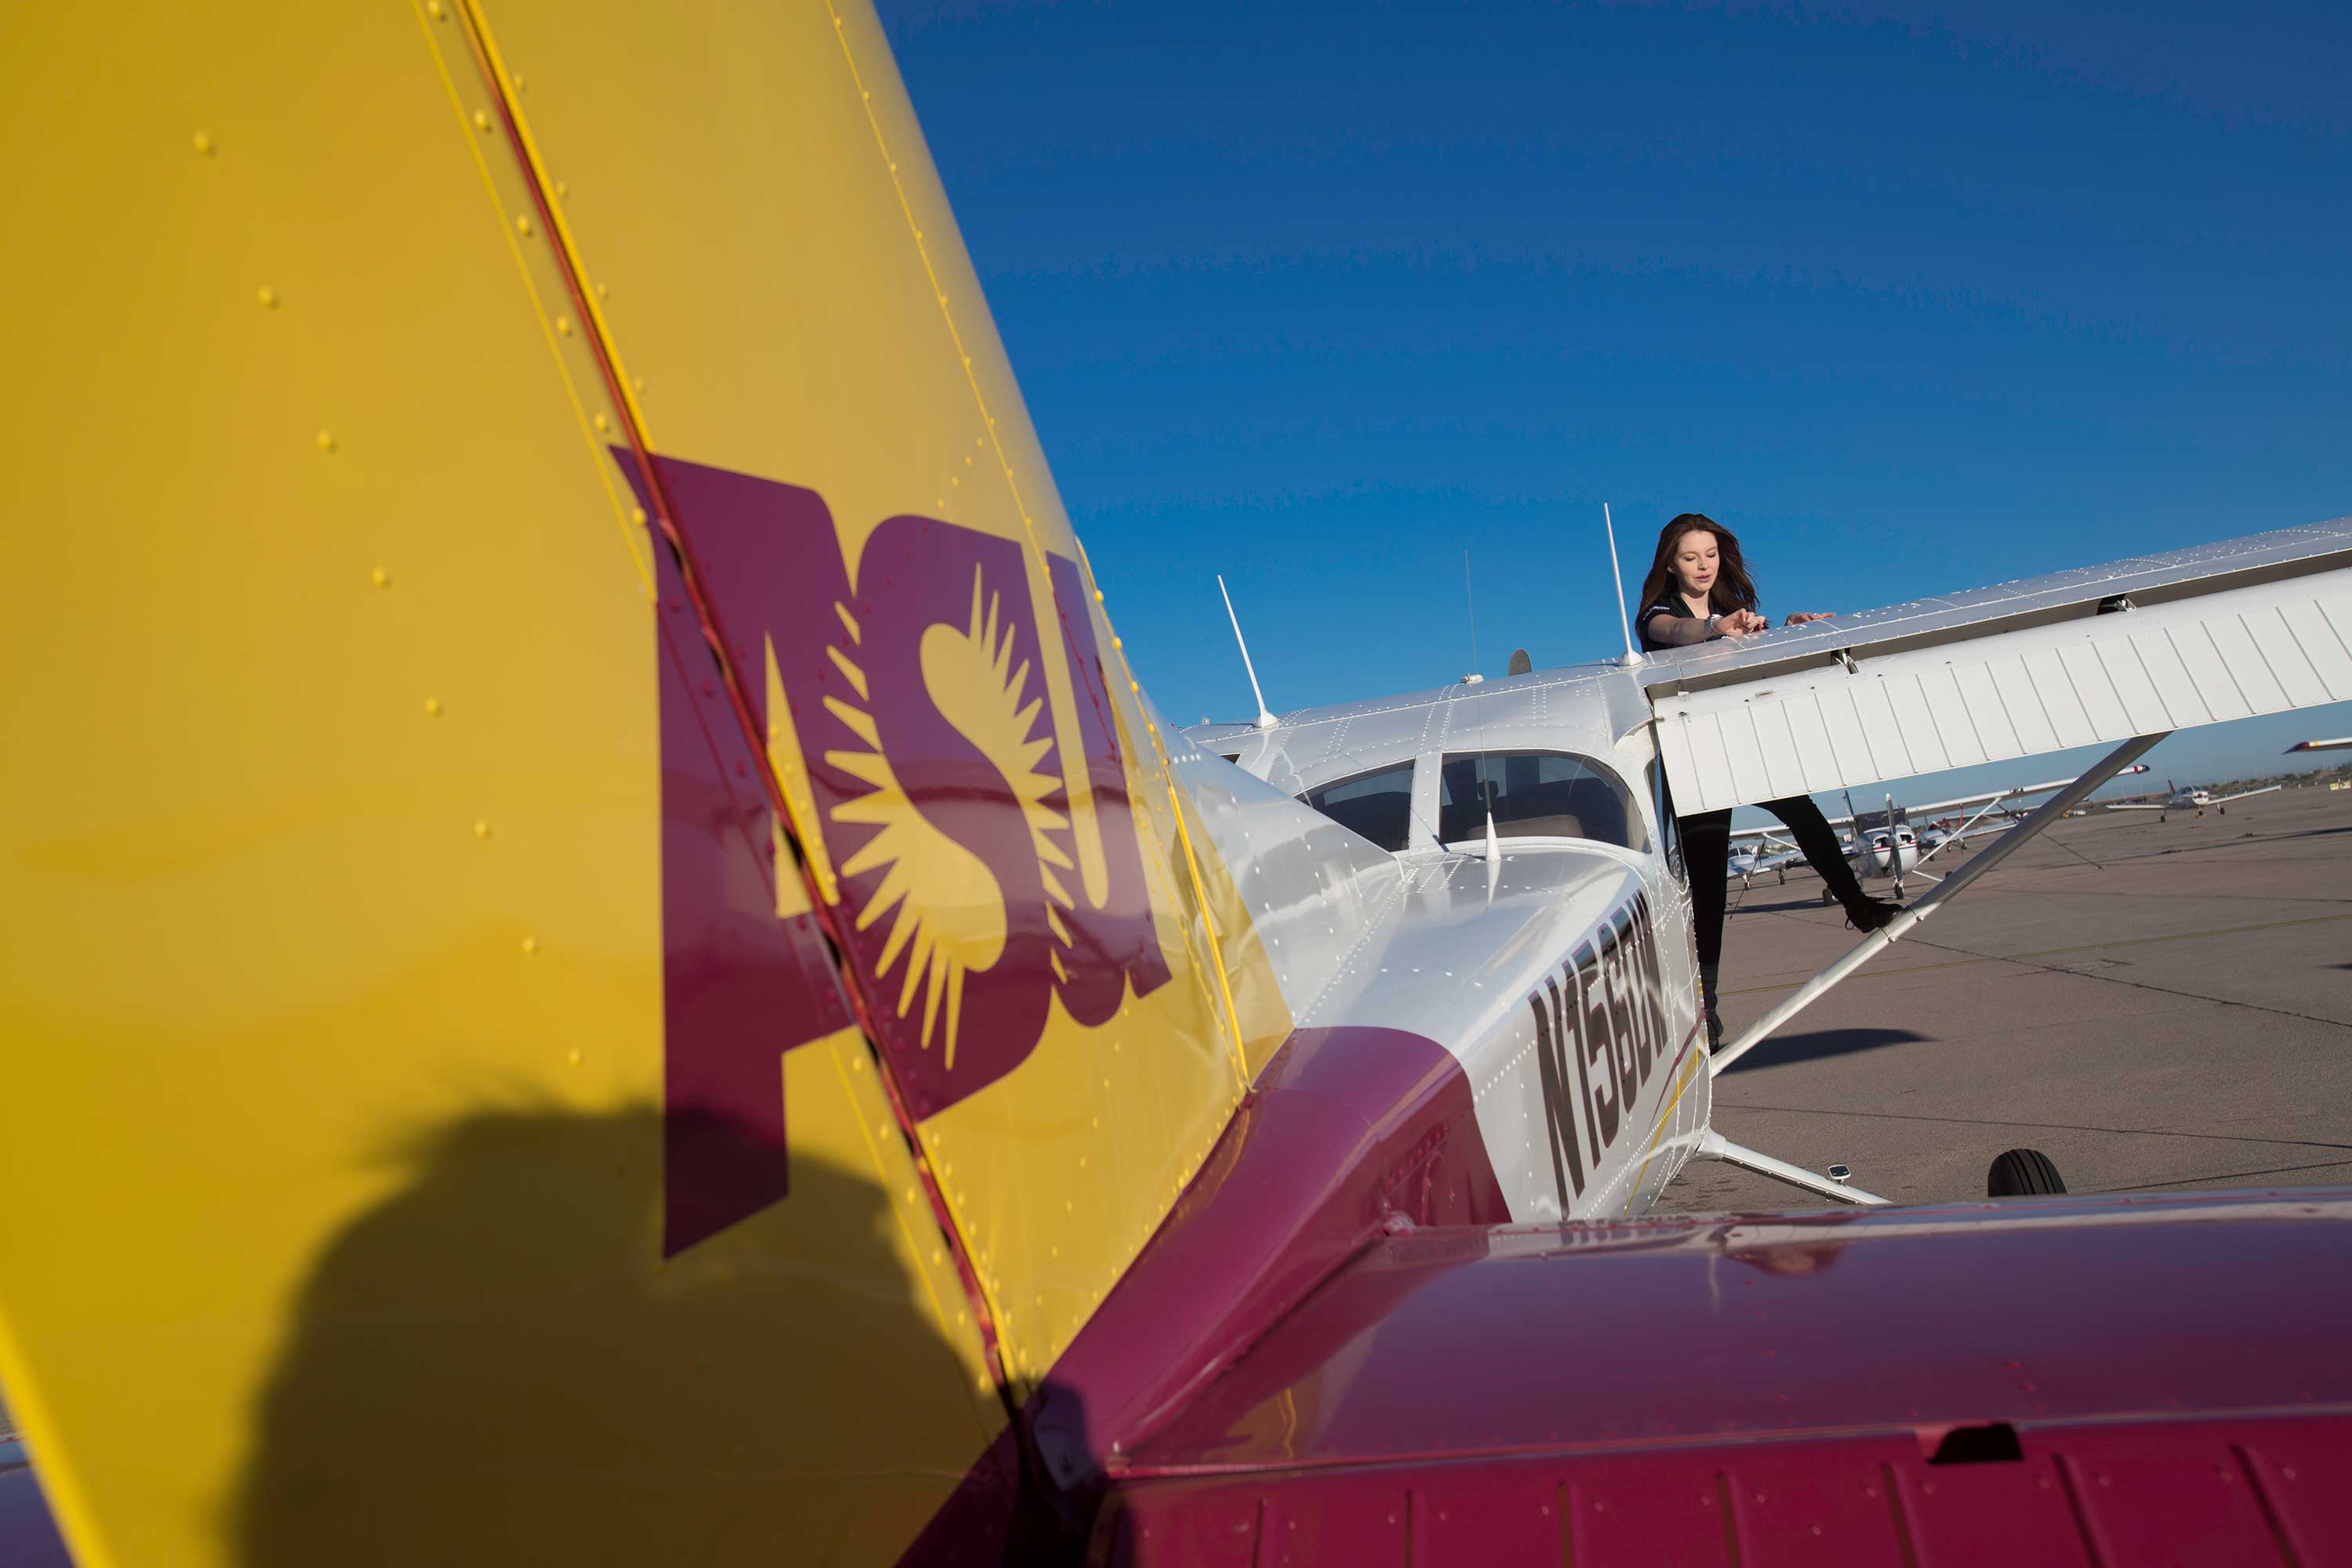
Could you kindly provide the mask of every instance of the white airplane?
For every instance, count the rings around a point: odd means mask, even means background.
[[[2159,822],[2167,821],[2171,810],[2193,810],[2200,818],[2208,807],[2215,807],[2225,816],[2227,803],[2274,792],[2283,787],[2275,784],[2217,797],[2203,787],[2180,788],[2168,779],[2168,786],[2171,793],[2161,801],[2123,801],[2105,803],[2105,809],[2112,811],[2158,811]]]
[[[1317,1017],[1421,1017],[1410,980],[1425,986],[1433,971],[1484,989],[1542,991],[1539,973],[1512,984],[1480,967],[1475,954],[1508,952],[1522,964],[1557,967],[1600,940],[1566,934],[1517,899],[1581,911],[1591,888],[1616,886],[1617,867],[1633,872],[1671,989],[1686,965],[1687,928],[1657,785],[1664,775],[1681,810],[1713,809],[2140,735],[2081,778],[1926,803],[1923,811],[1975,810],[1938,847],[1996,830],[2005,837],[1913,908],[1930,910],[2129,767],[2167,727],[2251,710],[2217,694],[2253,690],[2267,710],[2320,700],[2352,671],[2305,591],[2262,580],[2273,563],[2305,549],[2279,534],[1660,655],[1522,675],[1290,714],[1190,729],[1189,739],[1321,814],[1408,868],[1409,906],[1444,928],[1368,963],[1362,931],[1302,886],[1277,879],[1246,884],[1261,920],[1295,910],[1301,928],[1280,932],[1286,956],[1302,944],[1340,964]],[[1654,1113],[1639,1100],[1654,1131],[1634,1167],[1618,1166],[1609,1140],[1536,1159],[1565,1184],[1525,1194],[1531,1213],[1585,1215],[1597,1194],[1645,1202],[1666,1166],[1694,1156],[1734,1159],[1801,1185],[1820,1179],[1725,1142],[1675,1090]],[[2232,637],[2166,632],[2206,617],[2178,585],[2215,573],[2214,615],[2252,616],[2284,677],[2264,687]],[[1874,871],[1915,870],[1927,854],[1897,819],[1875,845],[1866,828],[1856,849]],[[1524,1031],[1505,1027],[1487,1043],[1464,1042],[1471,1061],[1500,1063],[1530,1046]],[[1790,851],[1767,829],[1751,829],[1741,862],[1751,875]],[[1536,1095],[1507,1146],[1540,1150],[1544,1097]],[[2022,825],[1983,826],[2002,805],[2036,794],[2050,796]],[[2352,579],[2350,531],[2342,542],[2307,547]],[[1783,1009],[1716,1058],[1733,1059],[1791,1016]],[[2194,665],[2149,652],[2177,643],[2201,649]],[[1275,853],[1253,834],[1238,835],[1254,866]],[[1226,811],[1210,810],[1205,821],[1222,846]],[[1386,900],[1367,900],[1359,917],[1389,916]],[[2162,602],[2135,609],[2135,592]]]
[[[2345,749],[2352,749],[2352,737],[2302,741],[2287,749],[2286,754]]]
[[[1777,873],[1779,882],[1785,884],[1788,866],[1804,863],[1804,854],[1773,830],[1759,829],[1755,840],[1733,844],[1727,863],[1728,876],[1748,885],[1756,876],[1769,872]]]
[[[1853,829],[1852,816],[1827,819],[1833,827],[1840,827],[1839,843],[1844,858],[1858,878],[1888,877],[1895,879],[1896,897],[1902,896],[1904,873],[1915,869],[1923,858],[1919,837],[1906,822],[1896,820],[1893,827]],[[1728,864],[1729,874],[1748,887],[1758,875],[1773,871],[1784,884],[1789,868],[1806,862],[1803,853],[1774,829],[1755,829],[1759,837],[1752,844],[1735,847]],[[1820,898],[1824,906],[1834,902],[1833,895],[1824,886]]]
[[[1882,875],[1894,879],[1897,897],[1901,896],[1905,872],[1917,868],[1923,856],[1916,832],[1906,823],[1898,821],[1890,826],[1858,834],[1848,859],[1861,876]]]

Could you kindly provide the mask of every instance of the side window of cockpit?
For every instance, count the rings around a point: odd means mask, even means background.
[[[1612,770],[1591,759],[1566,753],[1497,752],[1449,754],[1444,759],[1441,773],[1439,837],[1448,844],[1483,838],[1488,812],[1492,812],[1497,837],[1559,837],[1591,839],[1640,851],[1647,844],[1641,816],[1625,784]]]
[[[1402,851],[1409,840],[1413,764],[1408,762],[1328,784],[1300,796],[1307,805],[1384,849]]]

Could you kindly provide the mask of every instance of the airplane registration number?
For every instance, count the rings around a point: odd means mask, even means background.
[[[1669,1032],[1654,922],[1646,896],[1640,894],[1597,926],[1526,998],[1533,1015],[1544,1117],[1561,1213],[1587,1190],[1588,1173],[1597,1177],[1606,1152],[1636,1123],[1633,1110],[1651,1083],[1678,1053]]]

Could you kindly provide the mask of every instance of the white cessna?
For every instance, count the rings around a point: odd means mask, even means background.
[[[1435,1041],[1467,1078],[1482,1139],[1515,1219],[1640,1213],[1689,1158],[1725,1159],[1834,1200],[1877,1204],[1869,1194],[1729,1142],[1711,1127],[1711,1079],[2178,729],[2352,699],[2352,518],[1675,650],[1274,716],[1194,727],[1171,760],[1194,813],[1227,865],[1300,1028],[1402,1031]],[[1973,801],[1979,817],[2015,795],[2049,793],[2040,807],[1711,1058],[1701,1047],[1689,897],[1672,817],[2092,745],[2114,750],[2064,787],[2028,786]],[[2063,1190],[2044,1157],[1996,1161],[1996,1191]]]
[[[2278,791],[2282,786],[2275,784],[2219,796],[2201,787],[2180,788],[2168,779],[2168,787],[2172,792],[2162,801],[2105,803],[2105,808],[2111,811],[2158,811],[2159,822],[2166,821],[2170,810],[2194,810],[2200,817],[2208,806],[2216,807],[2226,816],[2226,803]]]

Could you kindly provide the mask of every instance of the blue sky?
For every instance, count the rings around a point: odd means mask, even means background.
[[[1519,645],[1542,667],[1610,655],[1618,636],[1599,521],[1606,499],[1635,574],[1667,515],[1698,509],[1739,532],[1769,609],[1849,609],[2352,512],[2352,104],[2338,74],[2352,47],[2352,6],[1630,5],[1453,7],[883,4],[880,11],[1061,489],[1144,683],[1171,719],[1248,717],[1249,696],[1213,582],[1224,572],[1276,710],[1442,684],[1470,668],[1462,552],[1470,550],[1482,667],[1495,674]],[[2184,782],[2262,770],[2294,738],[2352,732],[2352,705],[2178,735],[2149,759]],[[2064,762],[1997,765],[1997,781],[2063,773]]]

